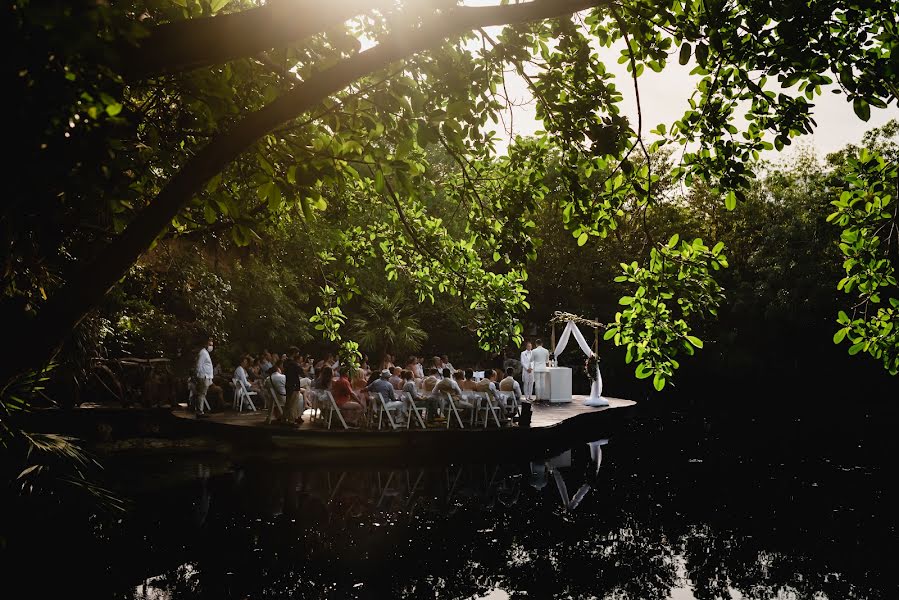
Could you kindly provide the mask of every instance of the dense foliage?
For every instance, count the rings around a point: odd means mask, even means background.
[[[709,201],[731,208],[748,198],[760,153],[813,130],[812,101],[832,82],[861,117],[896,100],[894,2],[829,0],[776,5],[745,0],[667,2],[562,0],[470,7],[447,0],[322,3],[294,0],[257,5],[246,0],[139,0],[113,3],[51,4],[21,1],[11,4],[14,43],[13,137],[25,141],[9,165],[17,175],[4,209],[4,315],[25,342],[20,354],[3,366],[4,381],[47,360],[108,291],[161,239],[218,240],[225,233],[236,246],[284,243],[267,235],[268,228],[300,231],[310,240],[302,264],[302,285],[286,283],[273,311],[252,297],[238,298],[245,328],[275,329],[308,314],[316,330],[351,360],[359,348],[344,335],[348,306],[364,291],[358,273],[380,272],[418,302],[454,303],[482,348],[495,351],[522,339],[521,315],[528,310],[526,261],[535,259],[538,203],[554,193],[559,219],[580,245],[641,226],[648,213],[670,210],[670,188],[702,189]],[[697,348],[690,321],[713,313],[719,301],[716,266],[727,264],[713,238],[679,232],[687,245],[664,246],[644,228],[639,252],[622,258],[634,286],[615,335],[659,389],[671,378],[679,355]],[[634,124],[619,107],[645,69],[662,70],[674,56],[700,77],[682,118],[649,131],[640,113]],[[494,155],[495,127],[510,102],[505,92],[506,71],[517,71],[528,83],[545,129],[535,139],[516,142],[503,157]],[[275,288],[270,268],[244,272],[241,289]],[[616,52],[634,79],[617,85],[603,61]],[[187,315],[204,329],[223,323],[229,308],[223,305],[208,315]],[[677,274],[662,256],[678,254],[683,265]],[[482,27],[508,25],[493,35]],[[443,148],[444,161],[434,159],[434,148]],[[340,227],[320,227],[323,217]]]

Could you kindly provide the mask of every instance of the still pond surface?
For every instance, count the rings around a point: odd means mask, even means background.
[[[608,440],[572,440],[570,451],[554,457],[523,457],[513,464],[497,464],[486,455],[479,464],[384,465],[360,463],[319,468],[299,460],[287,465],[235,458],[165,455],[108,462],[108,474],[133,504],[121,521],[92,520],[88,525],[59,526],[17,556],[18,569],[35,569],[28,577],[41,598],[55,590],[64,596],[129,599],[360,598],[450,598],[761,599],[874,599],[899,597],[896,569],[897,549],[896,437],[891,433],[895,414],[764,416],[765,412],[714,417],[644,411]]]

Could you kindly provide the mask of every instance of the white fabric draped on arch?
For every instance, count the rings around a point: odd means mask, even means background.
[[[578,345],[585,355],[589,357],[593,354],[592,350],[574,321],[568,321],[555,347],[555,354],[557,358],[566,348],[571,336],[573,336]],[[601,396],[603,385],[598,361],[597,360],[596,373],[596,379],[592,383],[590,395],[584,405],[593,406],[609,406],[608,400]]]

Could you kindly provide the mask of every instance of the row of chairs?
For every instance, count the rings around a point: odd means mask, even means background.
[[[449,393],[444,392],[437,397],[448,430],[454,420],[460,428],[466,428],[461,415],[467,413],[468,427],[487,426],[492,422],[500,428],[503,421],[520,415],[520,404],[513,392],[499,392],[499,398],[493,398],[486,392],[463,392],[462,403],[457,403]],[[397,392],[398,400],[388,401],[379,393],[369,393],[368,412],[363,418],[371,429],[377,421],[377,429],[381,430],[385,424],[392,430],[404,428],[410,429],[416,426],[426,430],[427,407],[419,404],[405,392]],[[329,390],[310,390],[309,394],[312,406],[312,421],[323,420],[329,430],[338,422],[345,429],[351,428]],[[240,412],[245,406],[253,411],[257,410],[253,400],[258,392],[246,390],[234,379],[234,409]],[[283,411],[283,401],[267,379],[263,392],[268,403],[274,403]]]
[[[487,392],[464,392],[461,403],[457,403],[449,393],[444,392],[436,398],[440,404],[440,409],[445,419],[447,429],[455,422],[461,429],[466,427],[461,415],[467,413],[468,427],[475,427],[481,425],[485,428],[492,422],[499,428],[506,419],[520,416],[520,404],[512,392],[499,392],[500,398],[494,399]],[[417,425],[423,429],[427,428],[424,419],[427,413],[427,408],[417,403],[404,392],[398,392],[399,400],[386,401],[381,393],[369,394],[369,405],[371,409],[368,422],[372,428],[376,419],[378,430],[382,429],[385,421],[392,430],[403,428],[410,429]]]

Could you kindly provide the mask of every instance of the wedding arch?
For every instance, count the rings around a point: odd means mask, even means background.
[[[592,381],[590,395],[583,403],[588,406],[609,406],[608,400],[602,397],[602,379],[599,367],[598,345],[599,337],[599,330],[605,328],[604,324],[597,321],[593,321],[567,312],[556,311],[551,319],[552,331],[551,343],[553,356],[556,357],[565,350],[572,336],[582,351],[588,357],[588,365],[590,357],[595,357],[595,370],[593,374],[588,373]],[[594,344],[592,350],[578,327],[578,323],[593,328],[594,332]],[[566,323],[558,342],[556,342],[556,326],[560,323]]]

